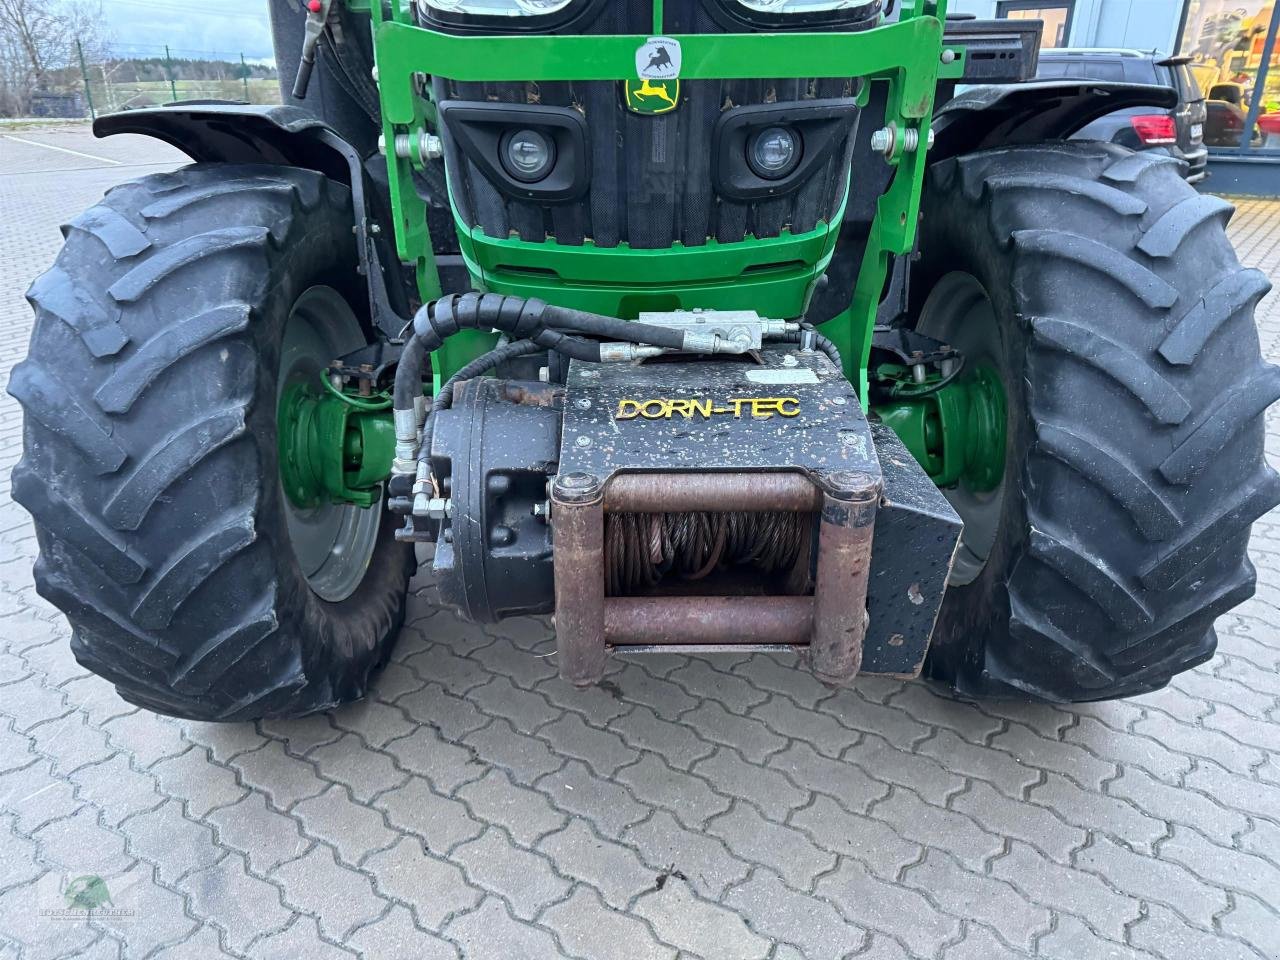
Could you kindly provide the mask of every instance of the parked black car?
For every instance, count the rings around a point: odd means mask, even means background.
[[[1156,84],[1172,87],[1178,92],[1179,102],[1174,109],[1130,108],[1108,114],[1079,131],[1075,138],[1109,141],[1135,149],[1160,149],[1187,163],[1186,180],[1195,182],[1206,177],[1207,149],[1204,143],[1204,126],[1207,115],[1205,99],[1185,57],[1168,57],[1153,51],[1100,48],[1058,48],[1041,51],[1037,76],[1041,78],[1083,78],[1104,81]]]

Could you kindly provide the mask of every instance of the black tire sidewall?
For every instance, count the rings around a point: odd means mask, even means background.
[[[318,680],[332,689],[327,701],[311,705],[316,710],[362,695],[365,677],[388,653],[402,620],[406,585],[415,565],[412,546],[395,541],[395,519],[382,501],[369,508],[382,512],[377,539],[364,579],[350,596],[339,602],[325,601],[311,589],[296,559],[287,526],[287,504],[280,480],[276,402],[281,346],[291,310],[300,296],[313,286],[326,286],[339,293],[356,314],[369,341],[373,334],[363,306],[364,291],[355,274],[355,249],[344,239],[351,234],[350,195],[343,204],[322,204],[298,222],[282,258],[273,265],[272,283],[254,329],[262,361],[249,423],[262,463],[260,504],[256,522],[259,535],[269,543],[275,561],[280,629],[296,647],[309,683]],[[388,611],[396,611],[389,633],[374,626]]]

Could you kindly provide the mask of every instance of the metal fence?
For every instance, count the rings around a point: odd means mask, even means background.
[[[47,74],[40,88],[30,92],[25,114],[40,117],[95,117],[101,114],[187,100],[229,100],[260,104],[279,103],[281,98],[274,62],[250,59],[239,51],[203,51],[161,46],[119,45],[95,53],[76,42],[66,67]]]

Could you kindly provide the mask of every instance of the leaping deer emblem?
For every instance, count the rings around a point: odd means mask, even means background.
[[[677,102],[671,95],[664,82],[655,87],[649,78],[645,78],[640,86],[632,91],[632,95],[638,99],[654,97],[669,104],[673,107],[677,106]]]

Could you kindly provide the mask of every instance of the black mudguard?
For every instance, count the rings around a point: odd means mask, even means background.
[[[992,147],[1029,144],[1066,139],[1095,120],[1116,110],[1139,106],[1149,106],[1166,109],[1176,106],[1177,94],[1172,88],[1156,85],[1080,80],[1044,80],[1006,86],[978,86],[961,93],[939,109],[934,120],[935,143],[929,155],[930,163]]]
[[[201,163],[265,163],[314,170],[351,188],[359,256],[364,275],[369,278],[369,309],[376,326],[389,338],[397,335],[411,313],[407,285],[397,271],[398,263],[389,239],[390,231],[375,233],[371,228],[376,222],[390,223],[389,192],[386,187],[385,165],[380,155],[365,161],[359,150],[325,122],[299,107],[192,101],[152,108],[105,115],[94,121],[93,130],[98,138],[127,133],[152,137],[164,141]],[[390,273],[384,273],[384,264],[390,265]]]

